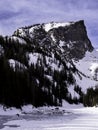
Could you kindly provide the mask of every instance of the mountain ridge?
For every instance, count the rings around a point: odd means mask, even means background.
[[[94,49],[89,39],[88,38],[86,28],[84,24],[84,21],[82,20],[77,22],[61,23],[57,23],[53,22],[45,24],[40,24],[29,27],[21,28],[15,31],[13,35],[13,36],[17,36],[23,38],[27,38],[33,42],[34,42],[36,38],[36,41],[37,43],[44,44],[45,42],[50,44],[52,43],[59,44],[60,41],[64,41],[65,45],[66,45],[64,49],[68,50],[67,51],[67,53],[69,49],[70,49],[69,53],[71,54],[71,57],[73,57],[73,55],[77,58],[78,58],[77,55],[78,57],[78,52],[82,52],[80,53],[83,54],[79,56],[79,58],[83,58],[83,55],[84,57],[86,51],[89,50],[87,51],[92,51]],[[82,51],[81,50],[81,48],[83,48]],[[77,50],[77,54],[76,51],[73,50]],[[72,46],[73,49],[71,49]],[[48,32],[47,30],[48,28]],[[38,39],[38,43],[37,41]]]
[[[18,107],[24,104],[30,103],[35,106],[50,105],[62,105],[62,100],[66,100],[70,103],[78,103],[83,102],[83,92],[82,87],[80,82],[83,82],[82,78],[83,79],[90,81],[92,80],[88,77],[84,76],[84,72],[79,70],[75,63],[83,59],[87,52],[92,53],[94,49],[88,37],[85,25],[83,20],[77,22],[63,23],[57,23],[53,22],[45,24],[39,24],[31,26],[25,27],[20,28],[15,31],[12,36],[0,37],[0,50],[1,48],[0,54],[1,78],[3,74],[3,79],[1,83],[1,89],[4,94],[0,93],[1,97],[1,102],[9,106],[16,106]],[[4,79],[6,79],[6,83],[3,83]],[[4,75],[3,71],[7,72]],[[18,103],[17,99],[21,100]],[[8,93],[5,92],[8,91]],[[48,30],[47,28],[48,25]]]

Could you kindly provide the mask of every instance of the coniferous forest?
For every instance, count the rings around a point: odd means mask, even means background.
[[[7,37],[3,38],[4,37],[0,36],[0,41],[1,51],[2,49],[0,56],[0,103],[9,107],[14,106],[18,108],[20,108],[22,105],[31,104],[37,107],[39,106],[48,105],[53,105],[57,106],[58,105],[62,106],[62,100],[64,99],[68,101],[70,103],[76,103],[82,102],[81,98],[79,99],[76,98],[72,99],[71,95],[68,91],[67,87],[67,82],[70,84],[74,84],[75,82],[72,72],[76,71],[75,67],[73,68],[68,68],[65,63],[61,61],[64,67],[64,70],[58,71],[60,70],[52,70],[47,66],[44,52],[38,47],[34,48],[29,44],[23,45],[25,44],[20,44],[19,41],[14,40]],[[28,59],[25,54],[28,51],[35,51],[40,52],[43,56],[44,58],[43,62],[39,57],[36,64],[31,64],[29,67],[28,60]],[[12,66],[14,65],[9,63],[8,59],[13,59],[16,61],[14,67]],[[79,86],[76,86],[74,91],[79,91],[81,96],[81,89],[75,89]],[[59,56],[57,54],[56,57],[60,60],[61,60]],[[45,68],[45,63],[48,69],[46,71]],[[53,78],[50,81],[49,76]],[[23,63],[20,66],[19,63]],[[66,74],[68,70],[69,74]]]

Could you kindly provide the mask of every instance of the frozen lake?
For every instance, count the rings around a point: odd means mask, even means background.
[[[98,108],[92,107],[94,108],[85,108],[81,107],[83,108],[71,108],[67,109],[61,108],[58,110],[53,109],[51,108],[47,109],[42,108],[37,110],[37,109],[31,112],[33,113],[28,113],[17,115],[19,114],[7,115],[1,115],[0,118],[0,129],[3,130],[98,130]]]

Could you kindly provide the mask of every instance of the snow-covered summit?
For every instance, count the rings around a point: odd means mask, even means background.
[[[27,27],[22,27],[18,29],[14,32],[14,35],[18,35],[21,34],[21,36],[25,36],[27,34],[24,34],[28,32],[29,34],[32,33],[37,29],[41,29],[41,28],[45,30],[47,32],[52,29],[55,28],[64,27],[69,26],[76,23],[77,22],[48,22],[50,23],[45,23],[32,25]]]
[[[62,22],[63,23],[55,22],[50,22],[52,23],[48,23],[44,24],[44,28],[46,32],[47,32],[52,29],[55,28],[63,27],[72,25],[73,24],[75,23],[73,22],[68,22],[64,23]]]
[[[30,43],[34,45],[34,43],[39,44],[37,45],[41,46],[45,45],[48,48],[59,44],[60,45],[61,40],[63,44],[63,46],[61,47],[63,51],[64,52],[62,53],[67,52],[69,56],[75,58],[79,59],[84,57],[86,51],[87,51],[91,52],[93,49],[93,47],[89,39],[88,38],[86,28],[83,20],[75,22],[53,22],[38,24],[26,27],[23,27],[16,30],[13,35],[14,36],[18,37],[30,42]]]

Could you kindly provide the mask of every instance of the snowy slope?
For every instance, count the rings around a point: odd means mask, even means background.
[[[82,59],[78,61],[74,61],[74,63],[76,67],[83,75],[81,75],[81,81],[79,77],[80,76],[76,76],[76,80],[77,84],[79,84],[81,86],[82,90],[86,91],[87,88],[92,87],[93,87],[98,84],[98,80],[97,82],[98,79],[95,78],[96,74],[96,70],[98,67],[98,51],[94,50],[93,52],[86,52],[85,57]]]
[[[91,78],[95,77],[94,76],[94,73],[96,69],[97,67],[98,69],[98,51],[94,50],[93,52],[87,52],[85,56],[82,60],[78,60],[80,61],[76,63],[76,67],[82,72],[86,75],[90,77]]]

